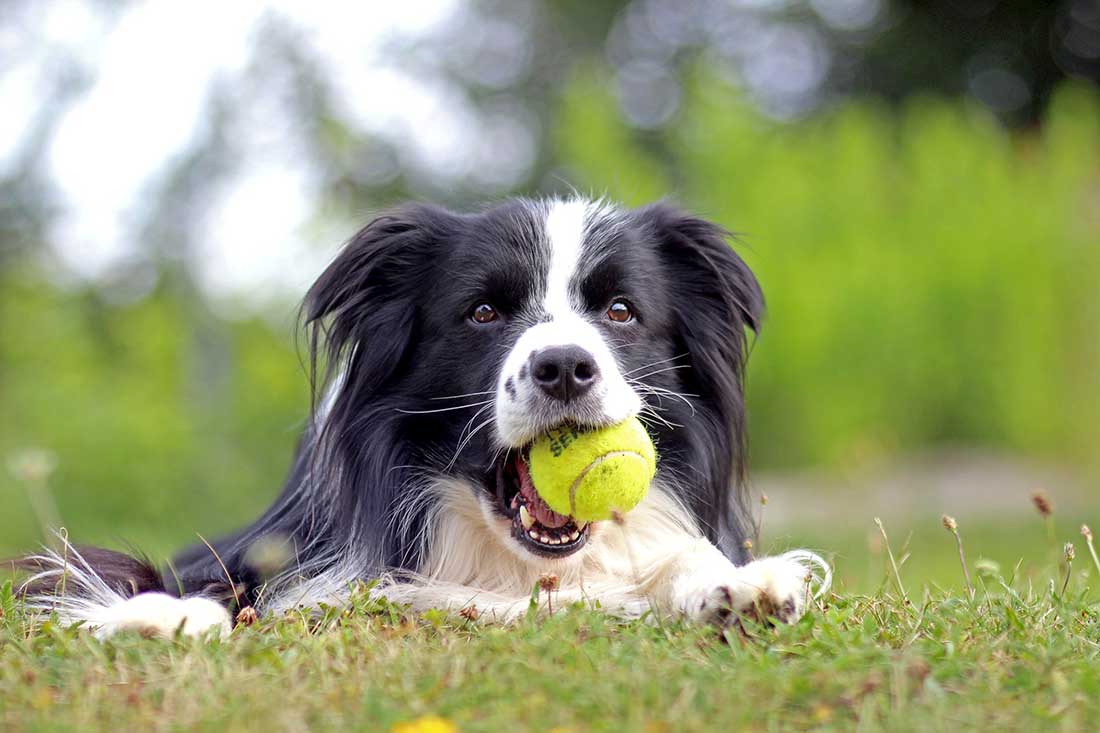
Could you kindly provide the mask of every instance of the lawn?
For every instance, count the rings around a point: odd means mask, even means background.
[[[1026,562],[1016,570],[974,569],[975,598],[963,590],[933,590],[909,579],[899,543],[891,542],[900,570],[895,576],[883,547],[881,589],[869,595],[842,590],[827,597],[797,625],[773,628],[749,624],[743,633],[665,623],[621,623],[590,609],[566,608],[505,628],[456,615],[435,613],[413,616],[359,594],[352,608],[316,616],[300,613],[239,627],[226,640],[149,639],[134,635],[99,642],[90,633],[26,618],[6,586],[0,624],[0,731],[190,730],[237,731],[356,730],[367,731],[667,731],[812,729],[817,730],[1095,730],[1100,717],[1100,594],[1086,586],[1095,571],[1085,544],[1079,537],[1066,591],[1066,563]]]

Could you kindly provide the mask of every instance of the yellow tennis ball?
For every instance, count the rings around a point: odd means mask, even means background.
[[[625,513],[638,504],[646,494],[656,469],[656,453],[652,440],[642,424],[635,417],[613,426],[587,432],[569,425],[554,429],[531,445],[528,458],[528,466],[534,488],[545,503],[557,513],[570,516],[581,522],[610,519],[613,512]]]

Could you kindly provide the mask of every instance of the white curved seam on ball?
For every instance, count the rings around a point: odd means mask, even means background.
[[[644,462],[648,463],[645,456],[636,451],[629,451],[621,450],[607,453],[599,456],[587,465],[577,477],[571,485],[569,495],[571,516],[575,516],[576,509],[575,502],[575,498],[576,492],[583,480],[592,469],[606,460],[613,457],[636,457]]]

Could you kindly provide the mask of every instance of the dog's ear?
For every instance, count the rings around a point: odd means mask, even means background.
[[[351,239],[309,290],[303,308],[303,318],[308,333],[311,364],[316,385],[323,385],[333,374],[342,370],[355,375],[355,384],[344,385],[358,392],[375,392],[399,369],[413,337],[417,307],[414,294],[436,244],[446,237],[446,230],[453,217],[449,212],[435,207],[418,205],[406,207],[374,219]],[[326,362],[324,376],[317,374],[319,361]]]
[[[679,302],[676,310],[677,330],[693,366],[690,378],[696,381],[710,400],[716,400],[737,430],[741,432],[742,387],[747,351],[746,328],[758,333],[764,313],[764,300],[759,284],[748,266],[729,244],[730,233],[711,222],[689,215],[666,203],[659,203],[641,210],[656,233],[662,255],[676,289],[671,295]]]
[[[743,384],[748,348],[746,328],[758,333],[764,311],[763,295],[754,274],[727,241],[731,235],[719,226],[690,215],[664,202],[640,210],[657,241],[664,265],[671,278],[678,351],[687,353],[690,368],[677,372],[685,391],[700,395],[694,420],[683,432],[692,464],[703,467],[703,481],[692,487],[690,502],[706,534],[736,563],[749,560],[744,543],[757,534],[744,487],[747,441]]]

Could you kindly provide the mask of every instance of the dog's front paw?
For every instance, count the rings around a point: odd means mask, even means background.
[[[745,619],[767,622],[794,623],[804,614],[813,595],[812,585],[815,577],[818,581],[818,595],[826,591],[831,580],[831,573],[827,564],[820,557],[804,551],[796,551],[780,556],[760,559],[743,566],[731,568],[720,577],[696,577],[692,579],[695,588],[688,593],[683,606],[686,615],[698,622],[722,626],[739,625]],[[814,575],[814,566],[823,570],[821,577]]]

